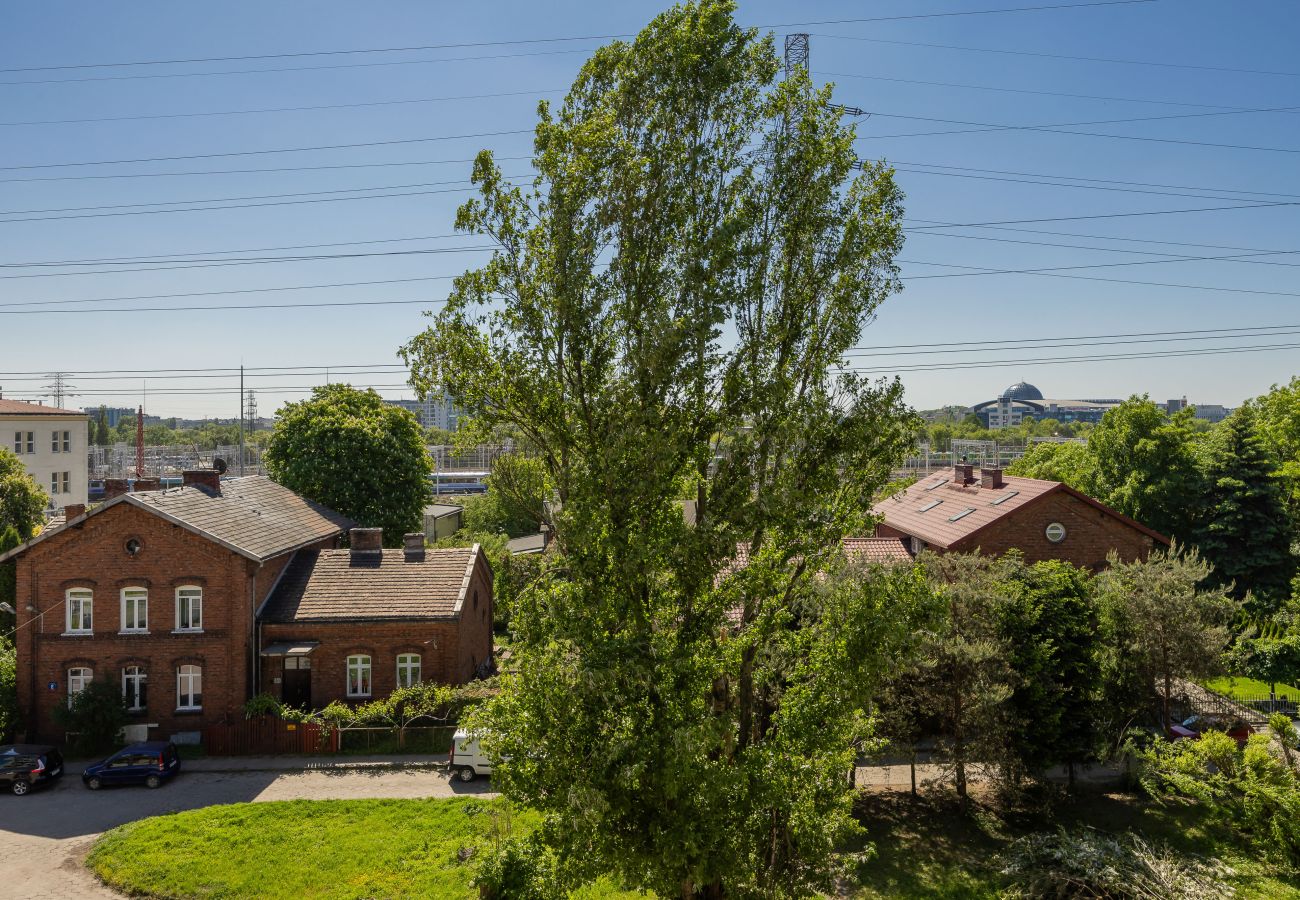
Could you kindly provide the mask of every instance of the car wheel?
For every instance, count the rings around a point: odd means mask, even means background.
[[[14,795],[21,796],[26,795],[30,790],[31,786],[27,781],[17,780],[11,784],[11,790]]]
[[[145,786],[151,789],[159,788],[162,784],[162,781],[160,777],[156,775],[150,775],[145,780]]]
[[[465,766],[458,770],[457,776],[461,782],[467,783],[473,781],[476,776],[476,774],[473,768],[469,766]]]
[[[91,790],[98,790],[102,785],[101,780],[97,777],[88,778],[85,783],[87,788]]]

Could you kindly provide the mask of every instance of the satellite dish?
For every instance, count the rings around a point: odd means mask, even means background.
[[[219,457],[215,457],[213,461],[213,469],[220,475],[225,474],[228,468],[228,465],[225,460]]]

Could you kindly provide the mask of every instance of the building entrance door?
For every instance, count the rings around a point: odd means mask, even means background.
[[[287,656],[284,660],[284,666],[282,684],[282,704],[302,710],[311,710],[311,669],[310,658],[306,656]]]

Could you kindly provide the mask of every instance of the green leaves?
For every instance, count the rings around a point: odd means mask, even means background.
[[[44,515],[49,499],[44,490],[29,474],[18,456],[6,448],[0,447],[0,533],[9,527],[15,528],[20,538],[25,541],[34,535],[44,520]]]
[[[432,465],[425,446],[423,431],[410,411],[385,404],[374,390],[361,391],[343,383],[314,388],[311,399],[285,405],[279,413],[275,430],[267,444],[264,457],[268,472],[275,481],[356,521],[361,526],[383,528],[386,546],[401,546],[403,533],[423,530],[423,509],[429,500]]]

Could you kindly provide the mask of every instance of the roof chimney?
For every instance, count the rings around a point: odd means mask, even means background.
[[[220,480],[220,473],[214,469],[201,469],[197,470],[183,470],[182,475],[182,486],[193,486],[202,488],[211,495],[219,495],[221,491]]]
[[[349,533],[349,537],[351,549],[351,554],[354,559],[361,554],[380,554],[382,550],[382,542],[383,532],[382,528],[352,528]]]
[[[66,504],[64,510],[65,522],[73,519],[83,514],[86,508],[85,504]]]
[[[404,534],[404,557],[407,562],[420,562],[424,560],[425,556],[425,534],[422,532],[413,532]]]
[[[1000,488],[1004,485],[1003,478],[1003,470],[1000,468],[985,468],[981,467],[980,474],[981,487],[995,489]]]
[[[974,468],[973,464],[965,463],[959,463],[954,466],[954,471],[952,481],[957,484],[964,485],[971,483],[975,479],[973,474]]]
[[[105,478],[105,499],[112,499],[128,492],[130,488],[128,479],[124,478]]]

